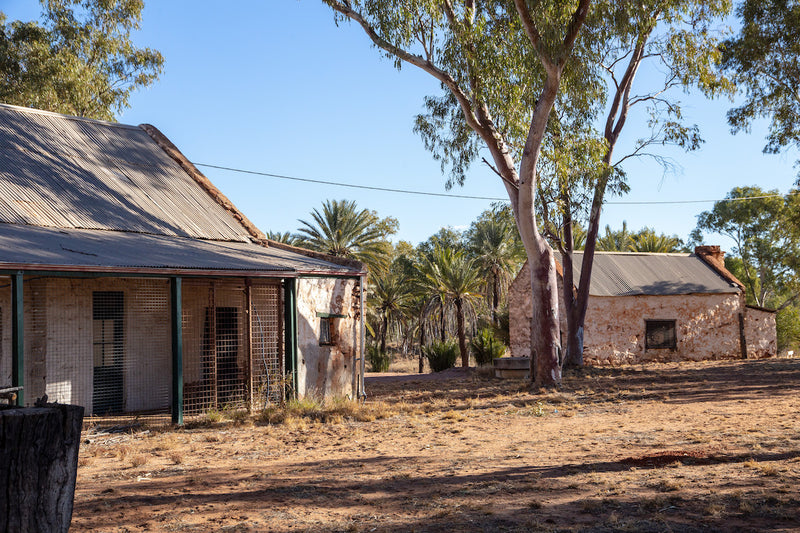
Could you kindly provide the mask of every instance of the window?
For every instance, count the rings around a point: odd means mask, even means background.
[[[676,320],[645,320],[646,329],[645,350],[656,349],[664,349],[677,350]]]
[[[94,367],[118,366],[122,365],[124,336],[123,331],[124,296],[122,292],[114,291],[98,291],[93,293],[93,327]]]
[[[333,319],[342,318],[346,318],[346,315],[341,314],[317,312],[316,315],[320,320],[319,337],[319,346],[328,345],[335,345],[337,340],[336,335],[336,323]]]
[[[331,333],[333,329],[333,317],[320,317],[320,326],[319,345],[333,345]]]

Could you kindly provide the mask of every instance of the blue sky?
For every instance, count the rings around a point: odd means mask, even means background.
[[[414,117],[423,110],[423,96],[441,92],[432,78],[408,65],[398,72],[369,42],[361,29],[351,24],[335,25],[331,11],[318,0],[227,1],[223,10],[216,1],[148,0],[140,32],[134,37],[138,45],[158,49],[165,57],[165,71],[157,83],[132,95],[131,107],[118,118],[123,123],[156,125],[191,161],[305,178],[444,193],[446,177],[412,130]],[[756,124],[751,134],[731,135],[724,119],[730,101],[709,101],[700,96],[682,95],[685,118],[699,125],[706,142],[698,152],[664,151],[681,169],[667,176],[654,160],[637,160],[626,166],[632,192],[611,202],[719,200],[736,185],[756,185],[786,193],[795,181],[795,153],[762,155],[766,123]],[[200,167],[199,168],[262,230],[291,231],[326,199],[352,199],[360,206],[399,219],[400,227],[396,238],[418,243],[445,226],[466,227],[489,205],[490,201],[403,195],[281,180]],[[603,223],[618,228],[625,219],[632,230],[647,226],[685,239],[696,223],[696,215],[713,206],[713,202],[681,204],[609,204],[604,208]],[[498,177],[481,165],[474,166],[465,186],[449,192],[473,196],[506,197]],[[11,20],[37,18],[40,10],[36,0],[2,0],[0,7]],[[645,134],[640,124],[629,123],[625,134],[629,143]],[[705,240],[731,248],[725,239],[712,237]]]

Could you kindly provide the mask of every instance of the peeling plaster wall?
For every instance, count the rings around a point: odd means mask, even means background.
[[[740,294],[695,294],[691,295],[663,296],[590,297],[585,324],[585,362],[595,364],[617,364],[644,361],[667,361],[694,360],[741,357],[738,316],[743,306]],[[509,293],[511,356],[530,357],[530,333],[531,307],[530,274],[527,263],[511,286]],[[645,319],[676,320],[677,350],[645,350]],[[770,325],[769,318],[754,314],[745,322],[749,353],[751,349],[762,357],[773,343],[775,337],[774,314]],[[559,277],[559,300],[562,334],[566,333],[561,283]]]
[[[747,348],[748,358],[764,358],[776,356],[777,352],[776,315],[777,313],[749,307],[745,308],[745,334],[747,341]]]
[[[359,309],[360,301],[359,284],[356,280],[328,278],[302,278],[297,283],[298,335],[298,395],[303,396],[332,397],[352,395],[354,383],[353,376],[360,343],[360,318]],[[332,345],[319,345],[320,319],[316,313],[345,315],[345,318],[334,318],[331,334]]]

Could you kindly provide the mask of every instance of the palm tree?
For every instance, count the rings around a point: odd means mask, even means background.
[[[359,211],[354,201],[340,200],[328,200],[323,203],[322,212],[315,208],[311,213],[313,223],[302,220],[298,221],[304,226],[298,229],[304,245],[321,252],[336,256],[352,258],[363,262],[373,271],[385,266],[391,252],[391,245],[386,238],[396,232],[397,221],[391,218],[381,219],[374,212],[364,209]]]
[[[433,297],[445,301],[451,302],[455,308],[458,340],[462,363],[462,367],[467,368],[469,364],[469,354],[467,350],[465,319],[465,314],[468,309],[474,313],[473,303],[478,297],[478,293],[483,281],[473,259],[468,257],[464,251],[437,247],[433,252],[430,257],[425,259],[423,270],[427,279],[429,286],[436,289],[437,294]]]
[[[628,250],[635,252],[664,253],[675,252],[680,250],[683,243],[677,236],[659,235],[651,228],[645,228],[632,237],[632,241],[629,245]]]
[[[379,333],[380,341],[380,351],[385,354],[387,334],[392,322],[400,323],[403,317],[406,305],[413,295],[412,286],[404,272],[397,268],[390,268],[375,276],[370,286],[369,303],[378,313],[381,321]]]
[[[301,244],[301,238],[295,234],[288,232],[278,232],[268,231],[266,235],[267,239],[277,242],[293,246],[297,246]]]
[[[610,226],[606,225],[605,229],[605,233],[602,237],[598,237],[596,241],[596,246],[597,250],[606,251],[628,251],[633,242],[633,236],[628,230],[626,221],[623,221],[622,229],[618,231],[611,230]]]
[[[521,242],[516,234],[517,229],[512,220],[505,219],[498,217],[491,217],[474,223],[469,233],[469,250],[480,272],[485,284],[487,300],[491,310],[492,323],[496,325],[501,298],[514,278],[525,255]]]

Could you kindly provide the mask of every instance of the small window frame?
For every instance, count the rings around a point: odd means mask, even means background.
[[[325,312],[317,312],[316,315],[320,320],[319,335],[319,346],[331,346],[336,344],[335,327],[336,324],[334,319],[339,318],[347,318],[347,315]]]
[[[332,334],[332,332],[334,329],[333,317],[320,317],[320,318],[319,346],[330,346],[334,344]]]
[[[677,351],[677,320],[673,319],[645,319],[645,351],[656,350],[666,350]],[[664,339],[656,343],[656,337],[660,335]]]

